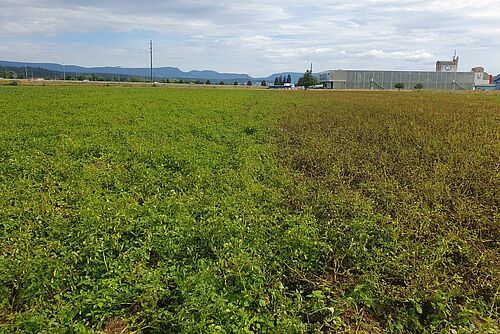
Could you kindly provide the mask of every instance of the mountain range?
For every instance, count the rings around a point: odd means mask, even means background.
[[[195,79],[202,80],[227,81],[259,81],[264,80],[268,82],[273,82],[276,77],[281,75],[286,77],[289,73],[292,78],[292,82],[296,82],[302,75],[302,73],[294,72],[289,72],[275,73],[267,77],[252,77],[247,74],[231,73],[220,73],[216,71],[206,70],[193,70],[185,72],[176,67],[161,67],[152,69],[155,78]],[[21,68],[27,67],[44,69],[56,72],[62,72],[78,74],[106,74],[128,76],[150,77],[150,68],[103,67],[85,67],[74,65],[65,65],[54,63],[31,63],[4,61],[0,61],[0,67]]]

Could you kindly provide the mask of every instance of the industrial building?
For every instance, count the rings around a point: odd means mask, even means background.
[[[437,61],[436,64],[436,72],[458,72],[458,62],[459,58],[458,57],[455,52],[455,54],[452,59],[452,61]]]
[[[500,90],[500,74],[496,76],[493,79],[493,81],[495,85],[496,90]]]
[[[471,70],[474,74],[474,89],[477,90],[495,90],[495,85],[493,81],[493,76],[488,74],[489,73],[484,72],[484,68],[480,67],[476,67]]]
[[[436,69],[434,72],[430,71],[391,71],[369,70],[332,70],[321,72],[314,75],[324,89],[372,89],[387,90],[394,89],[395,83],[403,83],[406,89],[415,89],[416,84],[422,84],[422,89],[437,90],[473,90],[476,85],[488,85],[492,84],[492,77],[485,73],[483,68],[477,67],[468,72],[458,72],[458,57],[454,56],[452,61],[440,61],[436,62]]]

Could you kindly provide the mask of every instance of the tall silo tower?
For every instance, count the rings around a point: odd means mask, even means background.
[[[458,64],[459,58],[456,53],[456,50],[455,53],[452,59],[452,61],[437,61],[436,64],[436,72],[457,72],[458,70]]]

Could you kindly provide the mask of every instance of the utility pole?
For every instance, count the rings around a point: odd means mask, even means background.
[[[64,62],[62,65],[63,71],[63,79],[65,82],[66,79],[65,66]]]
[[[28,79],[27,63],[26,59],[25,58],[25,79]]]
[[[150,40],[150,82],[153,83],[153,42],[154,41]]]

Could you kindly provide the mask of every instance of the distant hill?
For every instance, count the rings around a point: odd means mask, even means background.
[[[290,74],[294,83],[303,73],[290,72],[276,73],[266,77],[253,78],[247,74],[231,73],[221,73],[209,70],[194,70],[185,72],[176,67],[161,67],[159,68],[154,68],[154,74],[155,78],[169,78],[197,80],[223,81],[230,82],[232,81],[245,82],[249,80],[254,81],[260,81],[265,80],[268,82],[273,82],[276,76],[286,76]],[[64,69],[66,73],[81,74],[119,75],[124,76],[150,77],[150,68],[144,68],[106,67],[85,67],[74,65],[65,65]],[[27,63],[26,65],[31,68],[43,69],[57,73],[63,73],[63,65],[55,63]],[[25,68],[25,62],[0,61],[0,67],[7,68]]]
[[[201,71],[193,71],[185,72],[175,67],[161,67],[159,68],[154,68],[154,77],[159,78],[198,79],[208,80],[228,80],[243,81],[252,80],[252,78],[246,74],[226,73],[221,73],[214,71],[205,70]],[[97,67],[83,67],[75,65],[65,65],[64,69],[67,73],[86,74],[106,74],[131,76],[148,77],[150,76],[150,68]],[[51,71],[63,72],[63,65],[54,63],[27,63],[27,66],[34,68],[41,68]],[[0,61],[0,67],[19,68],[24,68],[25,64],[21,62]]]

